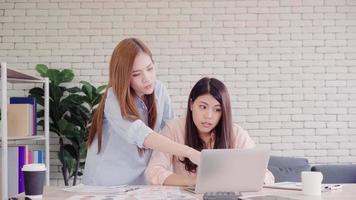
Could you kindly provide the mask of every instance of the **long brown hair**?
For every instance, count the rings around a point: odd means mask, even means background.
[[[232,131],[233,131],[232,123],[231,104],[229,95],[226,86],[222,82],[217,79],[213,78],[204,77],[197,82],[192,89],[189,96],[187,109],[185,130],[186,132],[185,145],[189,146],[199,151],[201,151],[204,147],[204,141],[200,137],[196,126],[193,121],[192,112],[189,105],[197,99],[200,96],[207,94],[211,95],[220,103],[221,107],[221,111],[222,115],[216,127],[211,131],[215,133],[215,138],[214,149],[222,149],[233,148],[233,144],[231,140]],[[191,162],[188,158],[184,158],[181,162],[185,165],[185,169],[190,172],[196,172],[197,165]]]
[[[115,48],[111,56],[109,74],[109,80],[104,94],[93,116],[91,127],[89,132],[88,145],[91,145],[97,135],[98,139],[98,154],[101,151],[103,122],[104,111],[107,94],[109,88],[112,87],[112,89],[117,98],[123,118],[132,121],[140,118],[135,102],[135,91],[130,86],[131,75],[134,61],[139,52],[143,52],[150,56],[153,63],[153,61],[151,52],[143,42],[136,38],[128,38],[121,41]],[[154,92],[149,95],[144,95],[144,101],[148,110],[148,126],[153,129],[154,129],[157,116],[157,111]]]

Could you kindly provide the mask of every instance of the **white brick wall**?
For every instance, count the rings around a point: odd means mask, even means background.
[[[219,1],[215,0],[199,1],[188,0],[154,1],[133,0],[123,1],[106,0],[89,2],[80,0],[75,2],[35,1],[23,2],[0,0],[0,60],[8,62],[8,66],[35,74],[34,67],[37,63],[44,63],[53,68],[73,68],[77,76],[76,80],[86,80],[100,85],[107,81],[108,63],[113,48],[122,38],[134,36],[143,39],[153,51],[158,70],[158,78],[165,82],[171,96],[176,113],[180,115],[184,112],[188,93],[193,84],[202,76],[212,76],[223,80],[229,88],[233,106],[234,121],[240,123],[250,134],[256,142],[271,148],[274,155],[308,157],[311,163],[356,163],[356,0],[279,0]],[[52,184],[62,184],[55,152],[58,148],[57,139],[51,138]]]

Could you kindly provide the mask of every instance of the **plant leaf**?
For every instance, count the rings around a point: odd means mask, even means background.
[[[83,104],[84,103],[84,99],[83,96],[76,94],[72,94],[68,95],[65,99],[63,99],[62,103],[66,105],[67,107],[71,107]]]
[[[37,64],[36,66],[36,70],[40,75],[42,77],[48,77],[47,72],[48,71],[48,67],[46,65],[42,64]]]
[[[62,80],[61,78],[61,83],[67,82],[71,82],[73,80],[74,76],[73,70],[69,69],[65,69],[60,72],[60,73]]]
[[[63,92],[59,86],[54,84],[49,84],[52,86],[49,89],[50,94],[49,94],[53,101],[55,102],[59,102],[62,96],[63,96]]]
[[[93,98],[93,94],[96,90],[94,86],[93,86],[89,83],[85,81],[81,81],[82,85],[83,83],[82,90],[86,95],[89,99],[92,99]]]
[[[81,92],[81,89],[78,87],[74,87],[66,89],[68,92],[73,93],[77,93]]]
[[[73,148],[75,147],[69,144],[66,144],[62,147],[73,157],[71,158],[77,159],[78,157],[78,153],[79,153],[77,149]]]
[[[108,86],[106,85],[101,85],[103,86],[99,86],[97,89],[97,93],[99,94],[102,94],[106,88]]]
[[[47,73],[48,77],[52,84],[57,85],[59,85],[61,82],[60,71],[56,69],[48,69]]]

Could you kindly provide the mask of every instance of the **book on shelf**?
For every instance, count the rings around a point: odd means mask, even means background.
[[[26,156],[28,147],[26,146],[19,146],[18,149],[19,147],[18,166],[18,193],[24,192],[24,178],[21,170],[24,164],[25,166],[26,162]]]
[[[33,157],[33,163],[44,163],[44,155],[43,150],[34,150],[32,151]]]
[[[10,104],[28,104],[32,106],[32,135],[37,135],[37,117],[36,113],[37,111],[37,107],[36,98],[34,97],[10,97]]]
[[[8,104],[8,137],[11,138],[30,136],[32,136],[33,130],[33,113],[33,108],[31,105],[27,104]]]

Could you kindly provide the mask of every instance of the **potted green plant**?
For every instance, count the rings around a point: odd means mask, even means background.
[[[78,176],[82,175],[82,171],[85,163],[86,149],[86,143],[93,113],[102,96],[105,86],[104,85],[97,88],[85,81],[80,81],[81,87],[74,87],[68,88],[64,85],[71,82],[75,76],[71,69],[65,69],[61,70],[53,69],[49,69],[46,65],[40,64],[36,66],[36,71],[43,77],[48,77],[50,82],[49,87],[50,131],[54,133],[58,136],[59,140],[60,149],[58,153],[58,157],[62,165],[62,172],[65,184],[68,185],[69,178],[73,177],[73,185],[75,185]],[[44,104],[44,90],[40,87],[34,87],[29,92],[30,96],[35,97],[38,103],[43,106]],[[44,110],[40,110],[36,115],[41,119],[38,123],[42,127],[44,123],[43,117],[44,115]]]

